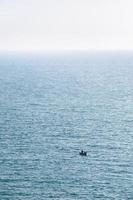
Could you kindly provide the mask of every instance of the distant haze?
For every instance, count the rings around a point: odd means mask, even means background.
[[[20,50],[28,51],[33,50],[107,50],[129,50],[133,49],[133,0],[0,0],[0,50],[15,50],[13,51]]]

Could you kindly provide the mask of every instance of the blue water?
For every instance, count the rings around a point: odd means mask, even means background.
[[[41,55],[1,55],[0,58],[0,200],[63,200],[93,200],[97,199],[106,200],[133,200],[133,54],[129,53],[106,53],[96,54],[78,53],[61,54]],[[83,157],[79,156],[79,152],[82,148],[88,152],[88,157]]]

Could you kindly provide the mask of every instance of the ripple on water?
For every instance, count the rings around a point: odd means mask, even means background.
[[[73,199],[82,200],[93,200],[97,199],[106,200],[122,200],[133,199],[133,166],[132,162],[133,158],[132,116],[133,105],[132,101],[133,93],[132,87],[133,83],[133,71],[131,65],[127,64],[123,57],[118,57],[117,66],[112,57],[107,61],[103,56],[98,62],[98,58],[81,57],[73,57],[73,60],[52,57],[52,65],[50,59],[46,58],[30,58],[30,61],[21,57],[14,59],[14,64],[7,63],[7,59],[0,58],[0,72],[1,76],[0,81],[0,163],[0,200],[13,200],[17,199],[26,200],[60,199],[69,200]],[[79,156],[80,149],[87,151],[87,157],[83,157]],[[132,63],[133,61],[130,57]]]

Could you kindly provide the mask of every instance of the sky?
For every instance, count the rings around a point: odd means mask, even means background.
[[[23,51],[64,50],[133,50],[133,0],[0,0],[0,51]]]

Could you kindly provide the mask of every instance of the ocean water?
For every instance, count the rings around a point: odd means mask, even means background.
[[[1,54],[0,59],[0,200],[93,200],[97,199],[104,200],[133,200],[133,53],[101,53],[93,54],[81,53],[61,54],[47,54],[7,55]],[[85,150],[89,153],[87,157],[78,156],[81,149]]]

